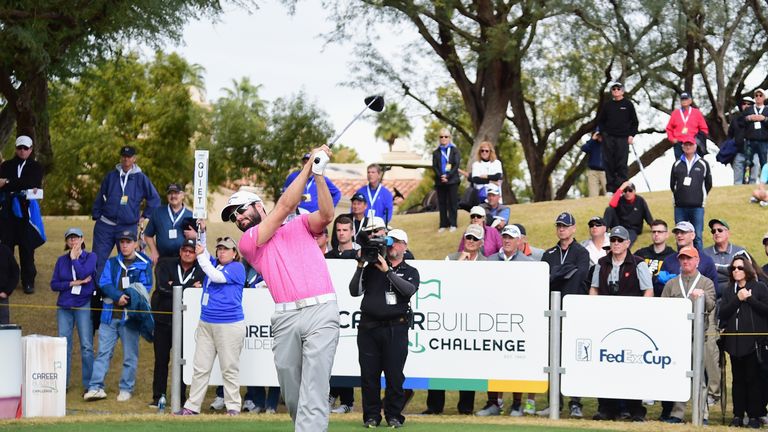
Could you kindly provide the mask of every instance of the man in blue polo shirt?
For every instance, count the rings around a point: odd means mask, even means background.
[[[382,169],[380,165],[376,164],[372,164],[367,167],[367,175],[368,185],[362,187],[355,193],[364,196],[368,208],[366,216],[369,217],[377,216],[382,218],[387,225],[388,225],[393,215],[393,197],[390,191],[381,184],[382,173]]]
[[[167,196],[168,202],[167,206],[160,206],[152,213],[150,220],[144,232],[146,242],[151,250],[150,255],[155,266],[160,258],[179,256],[179,251],[185,239],[183,228],[185,220],[189,221],[193,216],[192,212],[184,206],[184,200],[185,194],[183,186],[177,183],[170,183],[167,188]]]
[[[318,210],[317,187],[314,182],[314,178],[310,178],[304,187],[304,190],[301,201],[298,207],[303,209],[310,213]],[[337,205],[342,195],[340,190],[332,182],[327,176],[324,176],[327,185],[331,195],[334,208]],[[287,188],[299,174],[302,170],[296,170],[288,175],[286,179],[282,190],[284,192]],[[309,159],[311,154],[305,153],[302,159],[302,167]]]

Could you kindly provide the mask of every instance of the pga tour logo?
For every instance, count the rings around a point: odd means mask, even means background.
[[[606,334],[599,342],[599,346],[596,350],[597,361],[601,363],[622,364],[634,364],[638,365],[665,368],[673,363],[671,356],[662,354],[656,342],[646,333],[636,328],[625,327],[613,330]],[[576,361],[589,362],[593,361],[593,343],[591,339],[580,338],[576,340]]]

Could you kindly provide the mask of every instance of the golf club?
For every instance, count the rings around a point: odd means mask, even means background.
[[[651,191],[651,188],[646,175],[645,172],[644,167],[634,147],[634,145],[629,145],[632,149],[634,155],[638,163],[639,168],[642,175],[644,179],[649,192]]]
[[[376,112],[381,112],[384,108],[384,97],[380,95],[375,95],[373,96],[369,96],[364,99],[365,104],[366,104],[365,108],[358,113],[342,130],[341,132],[328,143],[328,147],[332,147],[350,126],[364,114],[366,110],[370,109]],[[315,158],[315,163],[319,163],[319,158]]]

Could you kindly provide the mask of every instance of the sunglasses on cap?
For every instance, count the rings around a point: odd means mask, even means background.
[[[480,239],[472,235],[468,235],[464,237],[466,239],[464,240],[473,241],[480,241]]]
[[[231,237],[227,236],[223,236],[225,237],[218,237],[216,240],[217,243],[223,241],[234,241]]]

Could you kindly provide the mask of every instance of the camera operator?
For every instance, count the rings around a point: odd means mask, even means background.
[[[610,253],[604,257],[599,259],[594,271],[589,295],[598,295],[639,296],[654,297],[652,277],[647,265],[643,259],[632,254],[629,249],[630,243],[630,234],[627,229],[622,226],[616,226],[609,231],[610,244]],[[592,420],[615,420],[619,415],[620,400],[598,398],[598,411]],[[645,421],[646,410],[641,400],[625,400],[624,405],[632,421],[640,422]]]
[[[405,420],[402,413],[406,400],[403,385],[405,379],[403,371],[408,351],[408,331],[411,312],[409,300],[419,287],[420,279],[418,271],[404,261],[404,253],[407,248],[408,236],[403,230],[396,229],[389,232],[386,243],[370,242],[362,248],[358,266],[349,286],[352,297],[363,295],[360,308],[362,313],[358,329],[357,340],[361,373],[361,386],[364,426],[377,427],[382,419],[381,413],[382,407],[380,378],[383,371],[386,381],[386,387],[383,405],[385,419],[390,427],[401,427]],[[379,251],[376,262],[366,258],[372,256],[367,250],[374,247]]]

